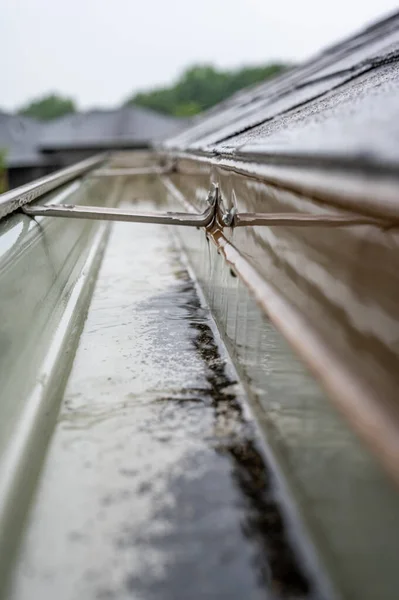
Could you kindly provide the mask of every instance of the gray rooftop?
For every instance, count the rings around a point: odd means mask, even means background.
[[[160,140],[175,133],[182,128],[183,121],[177,118],[161,114],[145,108],[134,106],[127,106],[114,110],[94,110],[87,112],[67,115],[49,123],[45,126],[40,142],[40,147],[44,149],[52,149],[90,147],[103,147],[107,144],[110,148],[126,144],[143,145]]]
[[[24,116],[0,113],[0,149],[6,149],[7,153],[6,158],[7,165],[11,167],[22,167],[44,165],[47,159],[44,151],[68,149],[109,149],[123,147],[143,146],[161,140],[178,132],[184,123],[182,119],[160,114],[156,112],[145,108],[134,106],[127,106],[113,110],[96,110],[68,115],[49,122],[40,122]]]
[[[6,163],[10,166],[14,167],[25,166],[33,166],[45,164],[45,158],[40,152],[38,148],[38,141],[41,135],[43,126],[42,124],[33,119],[16,115],[12,115],[4,113],[0,113],[0,149],[6,149]]]

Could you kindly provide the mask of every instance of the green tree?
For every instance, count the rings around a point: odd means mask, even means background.
[[[240,89],[263,81],[278,74],[287,69],[287,65],[277,63],[261,66],[245,67],[229,71],[219,70],[210,65],[198,65],[188,68],[181,76],[174,85],[138,93],[128,99],[127,104],[135,104],[156,110],[163,113],[178,116],[191,116],[209,108],[224,100]]]
[[[67,114],[76,112],[76,107],[74,102],[72,99],[63,97],[55,94],[51,94],[33,101],[20,109],[17,113],[27,116],[36,118],[40,120],[50,120]]]

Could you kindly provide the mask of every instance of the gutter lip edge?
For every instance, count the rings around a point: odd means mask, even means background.
[[[179,174],[183,177],[184,171],[179,170],[179,160],[188,160],[200,165],[208,166],[209,170],[223,171],[235,173],[249,180],[254,180],[271,186],[275,190],[281,189],[295,193],[314,201],[345,210],[384,219],[399,218],[399,205],[397,201],[399,190],[398,166],[395,173],[391,170],[373,170],[367,164],[367,171],[340,167],[327,164],[312,165],[306,162],[290,163],[269,160],[260,161],[250,155],[246,156],[238,154],[215,154],[199,151],[159,148],[157,154],[174,160]]]

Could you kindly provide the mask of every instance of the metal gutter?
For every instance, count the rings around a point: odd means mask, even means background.
[[[179,151],[162,154],[175,161],[175,169],[181,175],[197,176],[203,168],[216,172],[234,173],[255,182],[269,184],[277,189],[290,191],[341,209],[385,219],[399,217],[398,191],[399,187],[399,178],[394,168],[385,170],[376,165],[356,163],[343,165],[329,162],[312,164],[311,160],[298,162],[294,161],[284,163],[275,157],[236,153],[232,155],[214,155],[210,152]]]
[[[81,328],[85,319],[88,303],[106,242],[104,224],[97,232],[91,244],[90,250],[76,281],[70,289],[70,294],[61,318],[57,325],[54,337],[46,352],[39,370],[36,374],[36,381],[24,402],[17,425],[5,453],[1,456],[0,473],[0,552],[2,557],[0,571],[0,584],[5,581],[16,543],[19,539],[20,529],[37,480],[46,447],[52,432],[59,408],[59,403],[72,363]]]
[[[215,229],[208,234],[229,265],[251,291],[259,305],[320,382],[330,397],[355,429],[377,452],[384,465],[399,486],[399,440],[397,424],[380,400],[379,396],[363,382],[356,378],[348,365],[343,363],[340,359],[312,328],[310,324],[281,294],[261,276],[249,262],[226,238],[220,230]]]
[[[2,291],[0,307],[0,337],[3,349],[0,365],[1,388],[0,395],[1,416],[0,423],[0,553],[2,557],[0,568],[0,588],[5,582],[21,532],[54,425],[85,317],[93,287],[107,239],[108,224],[89,221],[70,221],[66,223],[55,219],[33,219],[21,213],[16,213],[0,222],[0,287]],[[53,189],[100,163],[97,157],[80,164],[79,168],[72,168],[43,181],[26,186],[32,194],[44,194],[47,185],[54,191],[43,198],[56,203],[70,200],[76,201],[114,203],[120,184],[114,180],[102,181],[90,177],[86,182],[75,181],[59,190]],[[12,193],[17,197],[21,195],[21,187]]]
[[[100,165],[106,160],[106,154],[102,154],[93,157],[34,181],[7,192],[0,195],[0,219],[18,209],[22,206],[35,200],[47,193],[80,176]]]
[[[216,597],[261,598],[275,593],[278,598],[310,598],[308,576],[272,501],[273,480],[258,451],[248,440],[260,440],[244,407],[246,399],[213,325],[212,317],[196,289],[196,279],[190,277],[170,229],[154,225],[133,227],[120,223],[113,226],[75,360],[29,522],[9,599],[44,597],[95,599],[105,594],[120,598],[138,595],[174,599],[187,596],[187,572],[191,572],[190,588],[199,589],[206,573],[206,594]],[[135,182],[129,181],[121,195],[122,208],[134,192]],[[182,229],[190,235],[204,237],[203,231]],[[154,556],[162,571],[147,566]],[[137,210],[161,207],[145,202]],[[32,565],[33,576],[26,575],[25,564]],[[49,572],[53,575],[43,581],[43,574]],[[268,524],[272,522],[273,534],[269,535]],[[70,493],[70,502],[62,501]]]
[[[331,217],[331,203],[306,195],[307,189],[298,184],[301,194],[295,195],[291,190],[268,184],[262,176],[264,165],[252,165],[255,173],[249,173],[247,164],[207,157],[195,158],[188,153],[178,159],[176,174],[164,179],[169,181],[168,188],[174,196],[183,192],[193,198],[193,189],[206,189],[209,181],[218,182],[227,208],[236,210],[236,225],[263,225],[264,230],[259,227],[225,228],[219,219],[207,233],[236,273],[250,290],[264,311],[321,383],[337,406],[378,457],[395,481],[399,484],[399,417],[395,401],[397,387],[395,370],[389,371],[389,360],[394,360],[394,326],[388,326],[395,316],[389,299],[395,292],[397,283],[389,261],[396,243],[399,208],[397,201],[398,181],[388,181],[385,186],[373,179],[370,185],[362,178],[353,177],[346,198],[339,195],[347,180],[336,178],[337,187],[329,190],[347,207],[356,208],[358,223],[351,213],[343,211]],[[323,278],[312,279],[321,268],[335,278],[336,284],[347,288],[336,297]],[[299,257],[303,250],[302,267],[291,273],[284,264],[287,258],[299,265]],[[267,214],[241,212],[244,206],[259,211],[265,206],[271,211]],[[374,286],[373,270],[378,268],[381,282]],[[195,206],[199,211],[203,201],[198,192]],[[327,233],[326,227],[338,226],[337,234]],[[374,223],[365,216],[363,223],[360,214],[378,217]],[[299,213],[285,212],[288,205],[297,208]],[[352,292],[356,301],[347,302],[345,296]],[[391,226],[385,224],[377,219],[392,219]],[[360,282],[366,288],[359,299]],[[270,228],[274,224],[281,226],[277,233]],[[300,214],[310,207],[313,214]],[[345,221],[349,226],[344,230],[340,227]],[[331,235],[338,236],[336,246]],[[356,345],[363,353],[353,351]],[[387,368],[387,376],[380,368]],[[187,170],[191,177],[184,177]],[[384,261],[378,266],[373,262]],[[307,177],[313,174],[307,169]]]
[[[268,461],[276,465],[277,478],[284,481],[284,491],[280,498],[287,511],[288,520],[301,522],[301,534],[297,540],[300,554],[305,557],[310,570],[318,575],[325,570],[338,597],[372,599],[378,589],[379,597],[390,598],[389,589],[396,580],[396,570],[393,557],[397,554],[395,536],[390,533],[397,515],[397,481],[387,464],[382,469],[381,450],[373,444],[372,434],[382,437],[381,421],[395,431],[394,417],[389,424],[387,412],[374,391],[358,379],[350,361],[345,362],[319,333],[315,327],[319,315],[314,311],[310,320],[274,284],[272,271],[267,278],[252,262],[254,246],[242,243],[244,239],[253,240],[251,228],[234,229],[213,227],[207,233],[179,228],[176,232],[198,277],[220,331],[248,394],[248,401],[263,434]],[[202,180],[198,175],[196,198],[187,179],[174,175],[166,179],[170,205],[176,206],[183,190],[200,211],[209,172]],[[360,424],[364,432],[352,426],[356,410],[367,409],[368,400],[376,400],[372,407],[378,418],[375,430],[371,410],[364,413]],[[274,232],[278,239],[289,231],[295,237],[314,229],[282,228]],[[237,192],[236,182],[226,178],[222,183],[225,194]],[[257,233],[273,235],[273,229],[259,228]],[[326,240],[338,230],[324,231],[321,237]],[[267,270],[269,259],[266,251],[261,257]],[[363,552],[370,544],[382,551]],[[286,506],[287,494],[295,506]],[[259,193],[259,188],[253,186],[253,196]],[[368,390],[365,400],[361,397],[363,390]],[[344,235],[353,233],[349,227]],[[237,202],[243,199],[237,194]]]
[[[384,230],[396,227],[399,214],[396,203],[388,216],[374,196],[372,200],[379,218],[356,214],[340,213],[321,214],[240,212],[228,202],[227,208],[216,184],[215,208],[217,217],[214,223],[214,207],[208,205],[202,214],[192,214],[193,206],[189,213],[142,214],[114,208],[66,205],[25,207],[26,214],[33,216],[58,216],[85,219],[110,220],[204,227],[232,265],[234,269],[255,296],[263,309],[322,383],[355,427],[377,452],[388,469],[399,483],[399,445],[395,412],[388,402],[380,402],[381,391],[375,389],[341,358],[334,347],[329,348],[327,341],[310,323],[307,317],[291,306],[293,317],[290,312],[290,304],[260,272],[251,262],[243,257],[245,248],[239,243],[232,244],[222,232],[225,227],[312,227],[350,227],[355,225],[375,227],[383,234]],[[237,175],[243,176],[242,169],[225,161],[207,159],[216,167],[217,178],[223,181],[230,169]],[[167,171],[155,167],[144,171],[164,175],[163,180],[172,192],[176,194],[176,187],[166,175]],[[185,177],[185,169],[177,161],[174,172],[180,179]],[[361,187],[355,190],[359,199],[365,187]],[[126,170],[133,175],[130,169],[116,169],[117,175]],[[186,156],[189,161],[195,161],[194,157]],[[274,195],[278,198],[279,192],[277,188]],[[190,185],[196,184],[190,177]],[[263,164],[256,166],[261,171]]]
[[[47,203],[53,201],[51,197],[46,197],[43,205],[37,205],[23,209],[27,214],[17,214],[0,224],[5,232],[9,224],[20,219],[34,227],[42,228],[41,240],[51,243],[51,251],[47,254],[54,260],[58,260],[53,271],[61,274],[60,289],[64,289],[63,259],[65,254],[64,249],[60,247],[57,236],[65,229],[64,235],[67,239],[74,227],[95,227],[96,223],[86,217],[123,219],[146,222],[173,223],[169,216],[177,213],[134,213],[128,206],[133,198],[149,196],[153,197],[155,210],[160,210],[164,202],[168,200],[167,210],[174,208],[176,204],[171,197],[166,195],[160,181],[188,213],[182,216],[193,224],[194,229],[177,228],[192,256],[201,255],[198,262],[193,261],[193,268],[203,275],[201,283],[207,291],[211,307],[226,337],[231,339],[238,352],[244,352],[244,362],[237,361],[241,369],[243,364],[254,367],[255,378],[248,370],[248,381],[243,382],[248,389],[248,395],[253,394],[249,404],[257,397],[258,407],[253,409],[271,454],[277,465],[276,469],[287,484],[292,502],[296,505],[292,521],[303,520],[303,530],[298,537],[306,536],[306,540],[298,539],[298,555],[309,553],[310,558],[306,560],[310,573],[318,576],[319,562],[313,555],[313,544],[320,554],[320,565],[324,565],[329,575],[339,588],[340,578],[344,572],[342,587],[347,592],[347,597],[372,598],[375,588],[367,595],[361,595],[373,577],[370,565],[372,558],[357,555],[358,550],[367,546],[368,525],[373,506],[381,506],[372,502],[374,490],[381,503],[383,515],[376,515],[374,525],[377,530],[382,522],[381,531],[373,538],[378,548],[382,536],[390,537],[388,527],[396,517],[396,511],[389,511],[391,497],[384,503],[384,484],[396,491],[395,487],[378,463],[352,432],[347,420],[375,451],[394,480],[399,481],[399,445],[395,438],[397,427],[396,416],[389,411],[378,395],[379,391],[368,386],[355,370],[352,363],[337,353],[336,348],[328,346],[329,338],[321,335],[317,328],[321,319],[320,314],[314,311],[311,319],[295,305],[288,286],[283,291],[275,285],[267,247],[259,244],[269,236],[276,236],[278,243],[276,257],[284,259],[285,244],[294,240],[303,240],[304,258],[301,254],[301,247],[289,247],[290,255],[300,262],[304,259],[304,274],[311,273],[313,265],[306,265],[306,249],[316,249],[324,259],[322,242],[342,233],[344,239],[381,237],[390,239],[391,232],[383,228],[387,221],[363,215],[351,215],[347,212],[332,211],[304,196],[295,199],[297,204],[287,202],[286,190],[270,188],[265,193],[258,179],[242,177],[235,172],[219,169],[216,163],[205,166],[191,161],[194,176],[186,176],[185,169],[188,162],[185,158],[181,169],[167,174],[162,171],[155,178],[145,176],[142,181],[121,175],[119,179],[90,177],[73,185],[73,194],[79,188],[81,192],[73,209],[67,205],[56,207]],[[130,290],[139,295],[142,286],[137,287],[132,279],[132,266],[137,264],[137,253],[133,248],[145,248],[151,237],[157,249],[153,256],[164,260],[164,254],[157,245],[158,235],[148,235],[146,227],[138,227],[136,231],[142,232],[143,238],[136,237],[133,229],[125,228],[124,241],[125,245],[115,253],[115,245],[122,241],[119,232],[124,230],[119,226],[113,234],[114,243],[109,246],[111,261],[108,272],[119,282],[121,293],[119,297],[120,307],[115,311],[116,304],[108,304],[108,299],[115,299],[114,286],[107,277],[97,288],[102,298],[99,304],[99,328],[96,334],[95,321],[87,324],[90,335],[94,332],[99,353],[95,362],[92,348],[83,341],[81,348],[89,363],[82,361],[81,382],[84,400],[96,423],[96,405],[90,396],[94,380],[99,390],[99,410],[109,411],[108,401],[121,403],[120,423],[115,428],[114,413],[110,411],[111,431],[106,438],[110,443],[110,448],[105,447],[102,456],[108,456],[111,476],[103,469],[105,463],[98,453],[99,460],[92,472],[97,479],[102,472],[100,488],[94,487],[96,497],[99,501],[99,510],[104,510],[102,489],[107,489],[111,495],[121,489],[122,480],[113,466],[125,460],[131,469],[131,451],[122,445],[118,446],[119,457],[115,463],[113,451],[116,439],[127,424],[124,394],[132,392],[130,367],[133,362],[141,375],[147,371],[139,365],[142,358],[141,348],[136,348],[138,354],[132,359],[132,338],[136,347],[137,338],[133,334],[137,319],[130,320],[121,317],[124,310],[128,315],[133,304],[130,300],[126,305],[126,297],[132,298]],[[61,331],[61,337],[47,341],[44,361],[36,361],[36,347],[31,343],[29,352],[25,353],[24,368],[35,371],[34,402],[27,393],[28,400],[21,412],[21,418],[11,432],[14,436],[9,444],[5,443],[3,455],[13,479],[2,487],[10,491],[4,504],[0,503],[0,523],[7,522],[3,530],[5,538],[0,538],[0,551],[6,547],[1,545],[3,539],[13,540],[17,538],[24,511],[30,500],[29,494],[35,483],[28,481],[28,476],[35,479],[36,473],[28,464],[39,464],[44,452],[61,396],[80,329],[79,323],[76,329]],[[42,545],[42,565],[46,573],[52,558],[52,551],[43,532],[49,531],[57,543],[61,540],[69,547],[74,546],[76,539],[64,536],[71,526],[69,517],[60,519],[59,504],[50,493],[49,509],[40,494],[36,503],[32,503],[31,523],[39,532],[37,539]],[[32,329],[37,326],[35,320],[43,302],[36,302],[36,308],[28,313],[32,288],[40,286],[34,280],[40,272],[40,266],[32,256],[23,266],[30,274],[22,288],[29,299],[29,306],[21,311],[21,304],[10,299],[6,302],[9,312],[0,322],[12,321],[17,312]],[[84,458],[90,455],[86,442],[89,434],[84,425],[87,414],[82,408],[82,398],[77,395],[72,416],[70,402],[63,408],[67,419],[76,417],[82,424],[82,454],[77,457],[77,469],[71,468],[72,481],[76,484],[75,476],[79,469],[82,474],[82,486],[78,486],[83,498],[87,499],[85,489],[92,489],[87,476]],[[42,479],[46,485],[57,492],[59,498],[64,497],[69,481],[58,474],[67,472],[63,467],[60,471],[58,460],[54,457],[52,445]],[[87,548],[83,543],[80,549],[65,552],[58,564],[62,580],[67,583],[59,586],[66,597],[73,578],[65,567],[64,557],[72,557],[75,573],[85,573]],[[110,542],[114,539],[115,521],[109,530],[110,534],[104,535],[102,528],[106,520],[101,515],[99,522],[92,521],[93,531],[100,535],[101,542],[96,543],[96,538],[90,537],[92,547],[108,547],[115,550]],[[215,183],[214,189],[221,190],[220,204],[216,203],[216,214],[210,210],[206,222],[202,221],[206,212],[200,214],[209,199],[209,185]],[[121,184],[119,197],[127,203],[123,209],[105,209],[100,207],[114,192],[111,186]],[[3,399],[10,404],[19,394],[13,395],[13,386],[21,385],[15,376],[17,369],[10,373],[9,381],[4,377],[7,387],[3,392]],[[285,365],[281,359],[284,352],[277,343],[273,345],[273,332],[277,339],[287,339],[298,358],[286,359]],[[223,222],[224,209],[230,210],[235,205],[241,210],[235,214],[237,227],[226,226]],[[147,342],[153,340],[158,353],[163,352],[158,343],[151,314],[151,330],[144,327],[143,336]],[[62,504],[67,516],[70,506],[78,521],[84,512],[76,501],[76,485],[74,502]],[[396,556],[395,552],[388,551],[392,546],[384,539],[385,554],[380,554],[376,570],[381,580],[381,565],[389,555]],[[82,319],[85,313],[85,304],[70,306],[68,302],[66,312]],[[356,583],[357,564],[366,565],[367,576],[358,587]],[[64,367],[60,377],[56,367],[49,374],[43,373],[42,366],[53,365],[51,358]],[[64,324],[64,316],[59,317],[65,307],[65,297],[57,300],[55,310],[59,311],[55,319]],[[105,502],[107,512],[119,519],[123,513],[120,506],[116,507]],[[121,363],[120,352],[126,366],[127,385],[118,376]],[[361,449],[358,455],[346,440],[347,430]],[[69,216],[75,211],[80,218],[65,220],[41,217],[50,215]],[[36,580],[37,589],[50,589],[54,582],[43,582],[39,575]],[[333,402],[329,402],[322,390],[319,395],[311,391],[313,386],[318,389],[319,380]],[[32,593],[32,581],[26,576],[24,589],[27,597]],[[22,281],[16,260],[13,260],[13,279]],[[148,259],[147,252],[140,281],[147,281]],[[99,570],[107,583],[111,578],[110,572],[100,566]],[[58,447],[65,451],[66,465],[70,460],[70,449],[59,443]],[[134,542],[139,555],[146,556],[146,548],[137,548],[137,541],[141,537],[136,535]],[[30,556],[40,555],[36,542],[32,542]],[[48,464],[54,464],[56,479],[48,476]],[[58,202],[75,202],[75,197],[67,198],[59,193]],[[90,501],[85,505],[90,518],[94,511],[94,503]],[[127,516],[132,508],[131,497],[126,495]],[[7,279],[1,281],[4,296],[7,301]],[[95,442],[103,440],[103,435],[97,436],[96,424],[93,429]],[[341,536],[346,539],[344,548],[334,542]],[[86,367],[90,362],[93,380],[88,380]],[[319,225],[334,226],[326,231],[316,232]],[[331,486],[338,487],[342,487],[331,500]],[[85,581],[94,597],[97,592],[92,583]],[[35,445],[32,438],[38,440],[39,457],[34,455]],[[80,265],[77,270],[84,278],[87,267]],[[231,401],[226,403],[226,416],[231,416]],[[352,530],[357,541],[352,545],[348,540]],[[104,357],[104,369],[98,369],[100,355]],[[376,476],[370,477],[375,472],[367,466],[369,462],[376,465]],[[269,345],[263,346],[257,343],[262,335]],[[115,392],[115,384],[121,384],[119,400]],[[263,405],[259,401],[263,389],[267,398]],[[128,521],[129,517],[120,521],[121,532]],[[82,533],[83,528],[75,524],[72,531]],[[305,398],[313,394],[314,404],[307,403]],[[127,430],[129,443],[136,438],[131,436],[130,425]],[[144,201],[142,205],[145,210],[151,210],[152,206]],[[62,418],[57,429],[65,434]],[[184,389],[187,390],[187,374],[183,373]],[[151,479],[152,475],[145,468],[142,475]],[[335,410],[335,405],[346,417],[345,421]],[[145,376],[148,384],[152,390],[151,375]],[[283,427],[273,432],[273,428],[278,421]],[[306,373],[303,379],[296,377],[302,369]],[[340,533],[333,532],[334,520],[339,521],[336,528]],[[391,575],[397,571],[389,566],[386,571]],[[329,410],[336,416],[337,422],[328,416]],[[352,584],[359,595],[350,594]],[[75,434],[73,430],[65,435],[74,439]],[[284,264],[277,263],[278,270],[284,271]],[[295,285],[300,284],[299,275],[293,279]],[[108,390],[109,399],[102,395],[103,389]],[[26,215],[37,215],[37,223]],[[367,263],[367,252],[359,255]],[[186,431],[187,420],[184,418],[182,431]],[[174,349],[177,340],[173,337],[170,342]],[[351,502],[359,505],[359,509],[348,506]],[[269,322],[266,315],[283,336],[279,334]],[[19,565],[18,578],[23,571],[24,566]],[[175,381],[175,370],[172,369],[171,381]],[[51,403],[46,397],[47,393],[53,395]],[[187,356],[187,349],[184,345],[182,356]],[[298,458],[293,461],[290,456],[291,451]],[[363,517],[357,520],[356,513],[362,513]],[[38,513],[44,515],[44,521],[37,517]],[[174,287],[172,302],[176,304]],[[86,232],[78,238],[84,241]],[[93,250],[99,260],[101,248],[97,253]],[[123,277],[121,273],[131,273],[128,277]],[[307,299],[309,306],[312,299],[310,294]],[[304,548],[309,540],[310,550]],[[133,564],[129,557],[125,564]],[[260,258],[261,263],[256,263],[254,258]],[[162,229],[164,237],[170,234]],[[382,592],[381,597],[388,598],[387,594]],[[148,433],[147,422],[143,430]],[[286,343],[288,356],[291,351]],[[169,455],[162,450],[162,457]],[[157,303],[159,291],[157,287],[156,296]],[[118,345],[124,340],[124,348]],[[252,311],[251,306],[255,307],[256,315]],[[160,306],[156,303],[157,315]],[[279,225],[278,229],[268,225]],[[7,338],[0,329],[3,339]],[[347,464],[349,473],[344,472]],[[108,322],[108,315],[114,315]],[[376,320],[375,327],[381,326]],[[314,482],[309,483],[308,475]],[[150,269],[152,276],[156,270]],[[95,317],[91,307],[91,317]],[[181,323],[181,313],[177,319]],[[357,550],[350,554],[354,546]],[[119,556],[116,563],[121,564]],[[135,417],[131,423],[137,423]],[[207,240],[213,241],[208,246]],[[202,261],[202,268],[197,265]],[[110,353],[109,343],[113,349]],[[3,365],[3,373],[7,371]],[[159,330],[167,329],[161,326]]]

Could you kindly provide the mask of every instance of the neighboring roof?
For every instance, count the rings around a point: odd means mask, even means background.
[[[113,110],[94,110],[87,112],[68,115],[49,122],[41,122],[31,118],[12,114],[0,113],[0,149],[4,148],[7,152],[6,162],[9,167],[39,166],[48,163],[44,151],[68,149],[102,149],[141,146],[160,140],[175,133],[182,128],[185,121],[174,117],[163,115],[151,110],[135,106],[127,106]]]
[[[33,166],[45,164],[45,157],[42,156],[37,146],[42,130],[43,125],[31,118],[3,113],[0,113],[0,149],[6,149],[6,161],[7,165],[12,167]]]
[[[260,156],[275,163],[306,161],[307,165],[322,161],[332,161],[344,163],[370,164],[374,162],[397,165],[399,161],[399,15],[395,14],[322,53],[303,65],[262,84],[240,92],[195,120],[190,127],[166,143],[167,148],[235,157]]]
[[[161,114],[145,108],[134,106],[127,106],[114,110],[94,110],[87,112],[67,115],[47,124],[40,141],[40,147],[45,150],[50,149],[100,147],[119,147],[125,145],[142,145],[154,141],[160,140],[175,133],[182,128],[183,121],[177,118]]]

